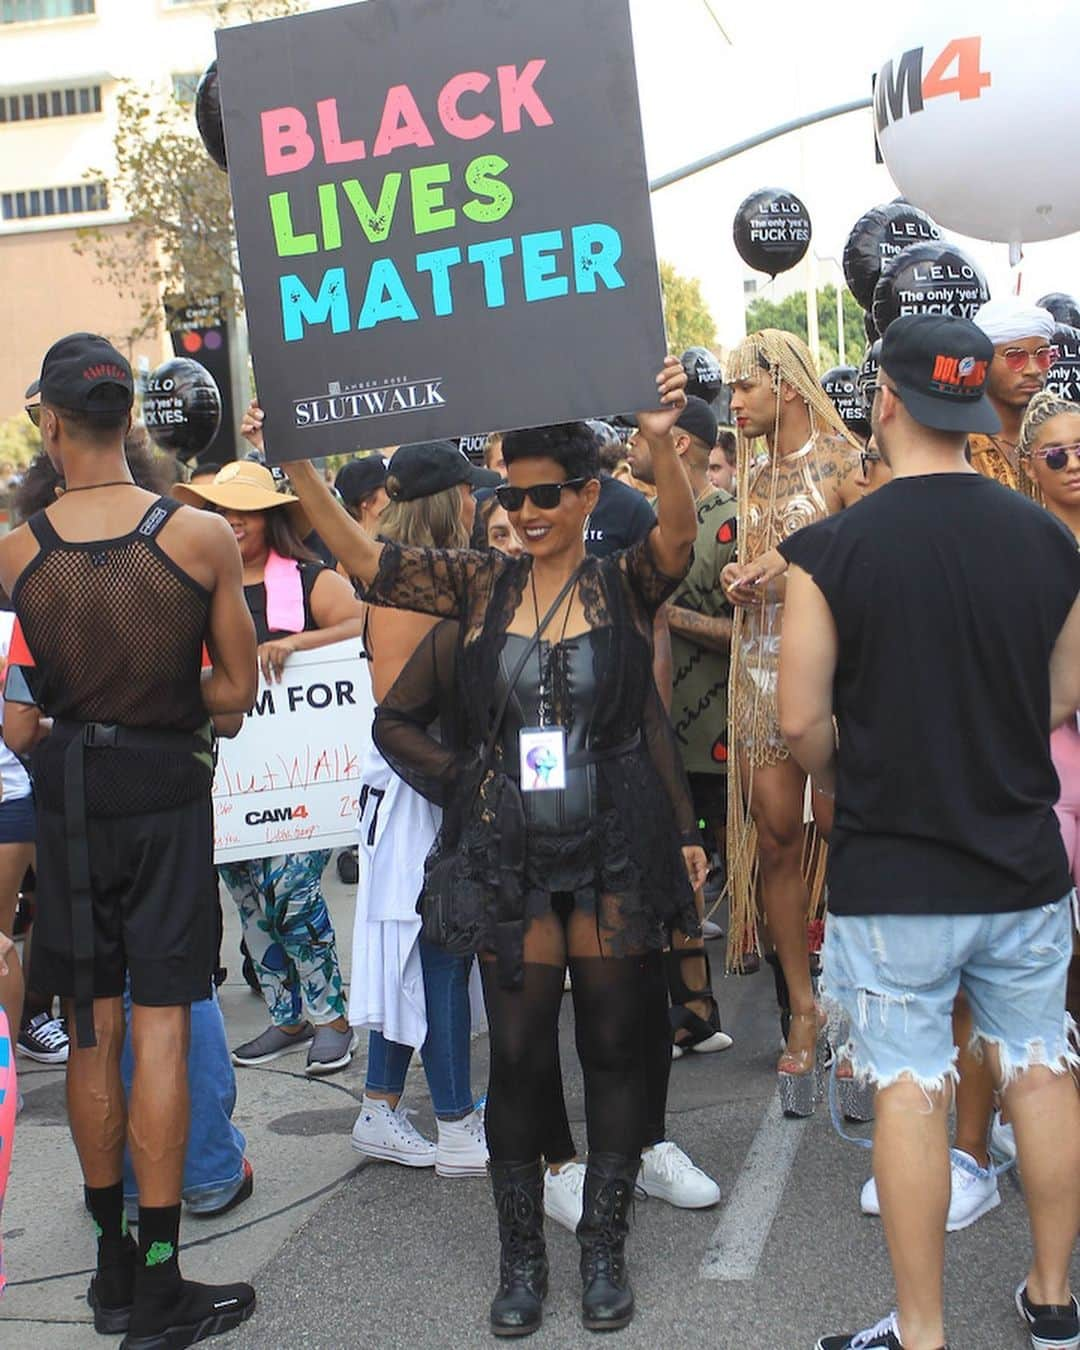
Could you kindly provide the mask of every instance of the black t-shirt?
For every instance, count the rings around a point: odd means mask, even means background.
[[[1049,657],[1080,588],[1080,552],[1064,527],[1035,503],[980,475],[959,473],[896,479],[852,508],[804,529],[780,546],[784,556],[812,576],[831,608],[840,641],[833,694],[839,745],[835,820],[829,851],[829,907],[838,914],[994,913],[1020,910],[1059,900],[1072,886],[1054,808],[1060,789],[1049,751]]]
[[[592,556],[605,557],[617,551],[630,547],[648,535],[657,522],[656,515],[646,498],[637,490],[607,475],[601,475],[599,500],[590,517],[585,536],[586,551]]]

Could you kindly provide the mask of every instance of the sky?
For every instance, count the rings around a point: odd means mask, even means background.
[[[895,43],[888,8],[830,0],[774,0],[765,4],[709,0],[727,35],[720,31],[703,0],[630,0],[648,171],[654,177],[797,116],[869,95],[871,76],[891,54]],[[652,195],[657,251],[682,272],[699,278],[725,344],[742,335],[743,279],[750,274],[733,249],[731,226],[738,203],[758,187],[779,186],[795,191],[807,205],[814,229],[811,253],[839,260],[851,226],[864,211],[898,195],[886,168],[875,164],[871,113],[867,109],[782,138]],[[1051,289],[1080,293],[1080,235],[1026,246],[1020,268],[1021,294],[1033,300]],[[1015,291],[1017,280],[1004,245],[971,240],[946,230],[984,269],[994,295]],[[901,8],[906,32],[917,31],[920,12],[940,11],[943,4],[967,23],[967,14],[986,14],[985,0],[974,6],[970,0],[908,0]],[[806,273],[798,269],[772,283],[761,275],[764,293],[779,296],[805,285]],[[819,264],[821,284],[839,278],[838,264]],[[1062,152],[1062,172],[1075,173],[1075,156]],[[1043,7],[1021,13],[1016,22],[1031,24]],[[1020,115],[1016,134],[1025,134]]]

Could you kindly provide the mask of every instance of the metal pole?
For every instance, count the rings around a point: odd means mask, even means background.
[[[683,167],[673,170],[650,181],[649,188],[653,193],[765,143],[797,130],[840,116],[872,107],[872,98],[865,97],[821,111],[808,114],[746,139]]]
[[[838,364],[842,366],[846,364],[846,351],[844,321],[844,289],[845,279],[841,270],[836,290],[837,332]]]

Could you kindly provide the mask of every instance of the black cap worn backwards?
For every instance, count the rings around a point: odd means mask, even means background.
[[[716,445],[718,430],[718,422],[715,414],[709,404],[699,397],[688,394],[686,405],[676,421],[676,426],[702,442],[710,450]]]
[[[881,343],[880,368],[896,386],[905,408],[918,423],[932,430],[993,434],[1001,430],[1000,420],[985,394],[994,347],[989,338],[970,320],[953,316],[921,314],[898,317],[889,325]]]
[[[79,412],[121,412],[131,408],[134,397],[134,384],[130,363],[105,337],[87,333],[75,333],[59,340],[45,353],[39,378],[26,390],[26,398],[40,396],[42,400],[57,407]]]
[[[335,480],[334,487],[346,505],[356,507],[359,502],[384,485],[387,474],[386,464],[381,455],[377,454],[370,455],[348,461],[339,471]]]
[[[430,496],[465,482],[473,488],[493,488],[504,481],[498,473],[474,466],[458,447],[447,441],[432,441],[401,446],[394,454],[387,469],[386,488],[389,497],[395,501],[408,501]]]

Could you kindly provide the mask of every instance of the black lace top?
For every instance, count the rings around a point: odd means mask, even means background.
[[[547,908],[551,892],[568,891],[603,919],[613,946],[636,950],[662,945],[666,924],[697,932],[696,915],[680,847],[701,842],[672,727],[658,696],[652,674],[652,628],[655,611],[678,582],[658,571],[647,539],[627,551],[583,561],[578,588],[591,631],[587,645],[592,654],[594,703],[589,716],[587,748],[595,754],[593,806],[584,820],[576,811],[565,825],[521,811],[514,764],[504,736],[496,745],[492,768],[476,794],[477,765],[497,709],[502,656],[510,624],[528,584],[532,560],[527,554],[516,560],[496,552],[436,551],[385,544],[376,578],[366,594],[367,600],[446,617],[422,642],[375,714],[375,743],[396,772],[418,792],[444,807],[443,829],[433,851],[438,856],[462,846],[468,858],[468,884],[490,897],[494,930],[494,896],[501,872],[504,892],[507,850],[501,834],[520,820],[526,832],[519,901],[522,918]],[[551,660],[551,702],[561,722],[573,713],[574,693],[566,679],[567,661]],[[428,735],[427,728],[437,716],[442,722],[442,744]],[[493,931],[476,945],[493,949]],[[623,753],[603,755],[629,744]]]

